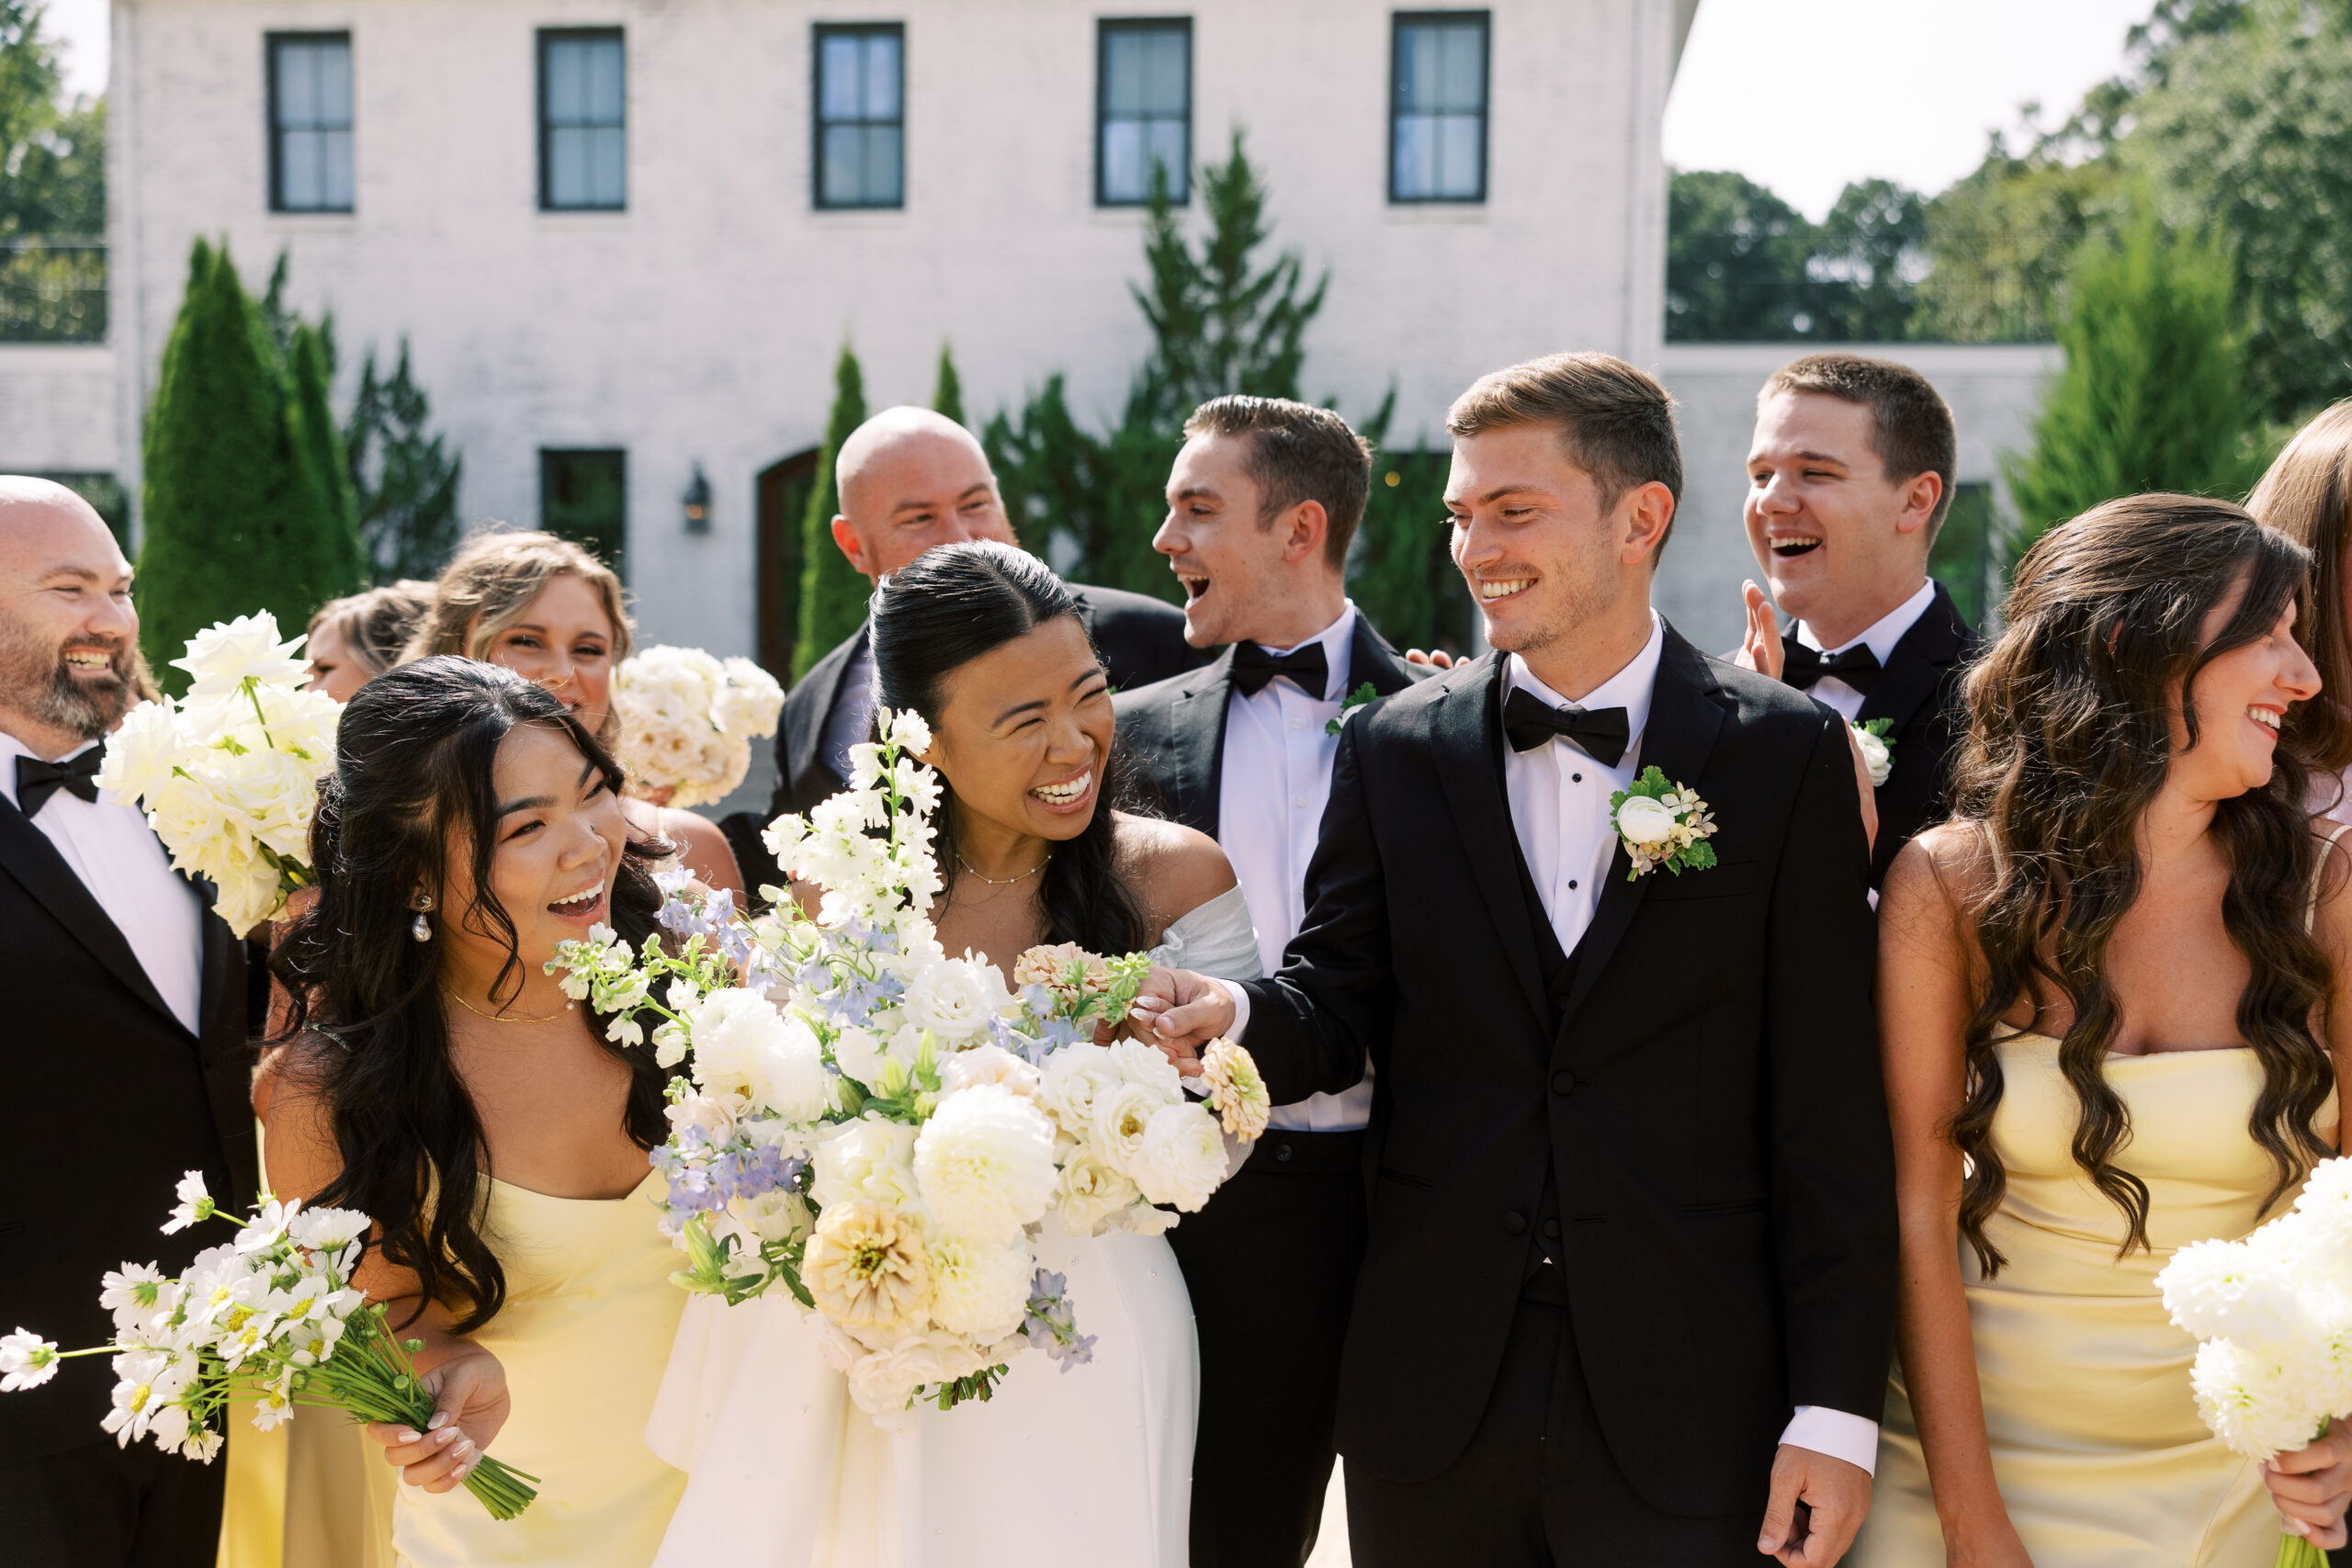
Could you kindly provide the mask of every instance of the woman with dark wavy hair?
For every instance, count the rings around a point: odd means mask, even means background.
[[[2352,1010],[2338,1006],[2352,944],[2343,828],[2305,815],[2306,769],[2278,730],[2323,682],[2294,633],[2306,551],[2226,502],[2149,494],[2107,503],[2050,532],[2022,560],[2002,637],[1971,672],[1956,819],[1917,839],[1895,862],[1881,904],[1880,1014],[1903,1215],[1902,1313],[1872,1513],[1849,1561],[1879,1568],[1932,1563],[2085,1568],[2267,1563],[2283,1528],[2327,1547],[2343,1543],[2352,1441],[2339,1425],[2308,1448],[2260,1467],[2227,1452],[2199,1420],[2189,1376],[2196,1343],[2169,1323],[2153,1279],[2179,1246],[2245,1234],[2287,1207],[2312,1164],[2336,1152],[2339,1086],[2352,1067]]]
[[[272,966],[294,999],[290,1045],[277,1057],[265,1143],[268,1173],[278,1195],[365,1210],[377,1223],[357,1281],[425,1347],[417,1359],[437,1404],[426,1430],[368,1428],[406,1480],[392,1515],[392,1552],[415,1568],[500,1562],[639,1568],[650,1562],[684,1479],[645,1449],[641,1435],[681,1306],[672,1247],[657,1228],[647,1152],[665,1135],[663,1073],[643,1044],[618,1043],[543,969],[558,944],[604,922],[636,942],[653,931],[657,896],[645,865],[668,846],[633,841],[620,813],[621,770],[558,696],[510,671],[464,659],[434,656],[377,676],[343,711],[336,771],[322,785],[311,840],[320,896],[276,950]],[[457,1485],[494,1439],[501,1461],[542,1478],[541,1498],[514,1522],[498,1523]]]

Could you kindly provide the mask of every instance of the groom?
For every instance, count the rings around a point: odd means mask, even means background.
[[[1453,548],[1498,651],[1387,699],[1344,728],[1301,930],[1273,979],[1240,985],[1157,970],[1137,1006],[1181,1062],[1219,1033],[1250,1046],[1278,1104],[1349,1088],[1374,1061],[1376,1179],[1368,1243],[1343,1356],[1337,1430],[1348,1468],[1351,1545],[1363,1568],[1461,1562],[1541,1565],[1834,1563],[1865,1514],[1894,1310],[1895,1213],[1871,992],[1874,939],[1853,768],[1841,720],[1782,684],[1702,656],[1650,609],[1652,568],[1670,529],[1682,470],[1668,394],[1621,360],[1583,353],[1515,366],[1476,382],[1451,410]],[[1713,866],[1634,875],[1610,801],[1649,767],[1702,798],[1714,821]]]

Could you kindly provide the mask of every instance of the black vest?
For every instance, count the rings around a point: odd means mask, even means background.
[[[1540,972],[1548,1006],[1548,1032],[1558,1045],[1577,974],[1577,956],[1564,952],[1514,830],[1512,835],[1517,878],[1536,943]],[[1568,1303],[1564,1269],[1557,1260],[1561,1224],[1555,1166],[1548,1161],[1542,1190],[1536,1205],[1521,1291],[1523,1299],[1566,1307]],[[1498,739],[1496,764],[1508,803],[1509,790],[1499,722],[1494,731]]]

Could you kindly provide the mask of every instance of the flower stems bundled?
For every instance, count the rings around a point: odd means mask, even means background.
[[[291,1418],[297,1404],[340,1410],[360,1420],[425,1427],[435,1405],[411,1359],[423,1341],[401,1341],[387,1324],[387,1308],[349,1285],[373,1223],[364,1213],[342,1209],[308,1210],[265,1198],[239,1229],[233,1242],[206,1249],[181,1276],[166,1277],[154,1265],[127,1265],[104,1276],[100,1303],[115,1314],[116,1338],[106,1346],[69,1351],[22,1328],[0,1338],[0,1392],[32,1388],[49,1381],[66,1359],[111,1354],[119,1382],[102,1427],[124,1448],[141,1438],[208,1464],[223,1447],[220,1417],[232,1404],[252,1401],[256,1427],[266,1431]],[[536,1480],[486,1456],[466,1477],[465,1485],[498,1519],[512,1519],[534,1500]],[[226,1215],[217,1208],[198,1171],[181,1180],[165,1235]]]
[[[663,1065],[690,1066],[671,1089],[671,1137],[651,1156],[669,1181],[662,1225],[689,1260],[675,1281],[737,1304],[778,1283],[821,1319],[825,1348],[862,1410],[887,1422],[915,1407],[987,1399],[1019,1349],[1039,1348],[1066,1370],[1090,1358],[1061,1276],[1038,1268],[1034,1244],[1048,1215],[1077,1237],[1118,1228],[1156,1235],[1204,1203],[1228,1168],[1225,1136],[1255,1137],[1266,1123],[1266,1092],[1245,1052],[1227,1043],[1211,1052],[1210,1107],[1189,1100],[1175,1068],[1153,1046],[1093,1042],[1123,1021],[1150,965],[1147,954],[1103,958],[1070,946],[1032,949],[1014,964],[1012,986],[993,964],[943,952],[927,914],[943,884],[930,846],[940,784],[913,757],[930,743],[917,715],[884,713],[885,740],[854,747],[851,786],[808,815],[778,818],[765,840],[793,877],[824,890],[813,919],[784,888],[763,888],[776,912],[747,921],[724,894],[689,899],[681,876],[666,881],[662,922],[680,941],[648,940],[639,953],[604,928],[557,951],[566,992],[612,1017],[612,1037],[652,1045]]]
[[[2352,1157],[2324,1161],[2312,1170],[2292,1211],[2238,1241],[2210,1240],[2182,1247],[2156,1278],[2174,1324],[2200,1340],[2191,1380],[2200,1416],[2227,1449],[2259,1462],[2308,1445],[2336,1417],[2352,1415]],[[2324,1553],[2307,1539],[2289,1533],[2282,1539],[2277,1568],[2325,1568]]]

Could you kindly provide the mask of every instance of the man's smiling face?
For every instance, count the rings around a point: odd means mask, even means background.
[[[1743,514],[1752,549],[1768,580],[1772,598],[1785,613],[1810,621],[1824,615],[1836,619],[1838,605],[1880,602],[1894,584],[1917,582],[1922,554],[1915,525],[1904,528],[1905,494],[1917,479],[1890,480],[1875,444],[1874,415],[1868,405],[1815,392],[1783,392],[1761,404],[1747,467],[1750,482]]]
[[[18,734],[26,742],[53,747],[96,738],[108,732],[138,697],[138,619],[130,599],[131,569],[105,525],[80,498],[47,481],[0,479],[0,708],[34,734]]]

